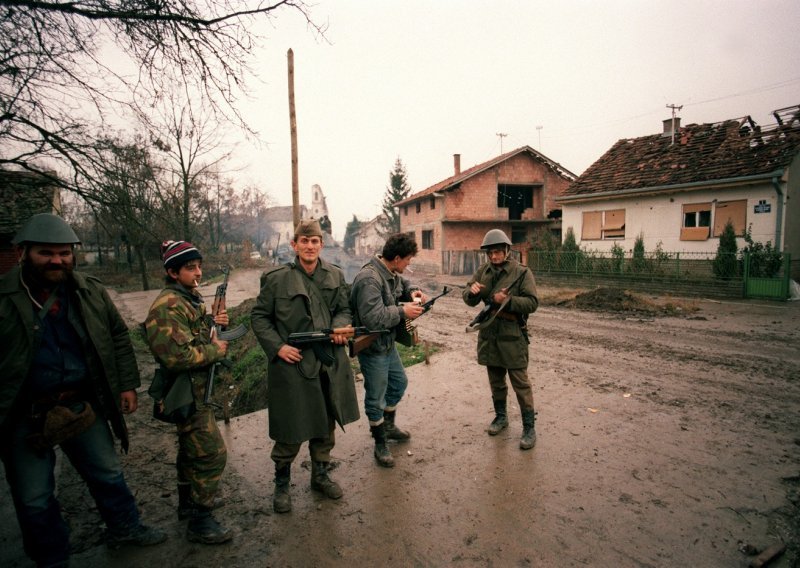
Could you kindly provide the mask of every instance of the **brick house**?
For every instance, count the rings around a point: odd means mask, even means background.
[[[60,194],[59,189],[42,177],[31,173],[5,170],[0,169],[0,275],[4,274],[17,264],[18,260],[15,248],[11,241],[22,226],[32,215],[39,213],[49,213],[60,214],[61,210]]]
[[[718,238],[730,219],[739,238],[749,227],[753,240],[764,243],[771,242],[776,249],[800,257],[800,105],[773,111],[776,124],[761,128],[748,116],[716,123],[681,126],[679,119],[665,119],[663,133],[632,139],[620,140],[578,178],[557,201],[563,209],[562,223],[565,230],[571,227],[579,244],[584,248],[606,252],[617,244],[627,251],[632,249],[637,236],[642,235],[646,251],[652,251],[660,244],[664,251],[716,253]],[[741,237],[737,245],[745,246]]]
[[[556,232],[560,231],[560,207],[555,200],[577,178],[572,172],[528,146],[523,146],[461,172],[459,154],[454,154],[454,175],[395,204],[400,214],[401,231],[414,233],[421,249],[414,261],[415,265],[432,272],[461,273],[470,272],[476,261],[464,263],[456,260],[478,250],[485,234],[489,229],[498,228],[504,230],[518,249],[525,249],[535,230],[542,228]]]

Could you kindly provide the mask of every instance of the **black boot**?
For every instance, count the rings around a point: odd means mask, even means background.
[[[507,409],[506,400],[497,400],[493,399],[494,407],[496,416],[488,428],[487,432],[491,436],[495,436],[498,434],[508,426]]]
[[[370,430],[375,442],[374,456],[377,462],[380,466],[389,468],[394,467],[394,459],[386,445],[385,426],[386,422],[385,421],[376,426],[370,426]]]
[[[520,449],[526,450],[533,448],[536,442],[535,421],[535,413],[533,409],[527,409],[522,411],[523,434],[520,440]]]
[[[312,461],[311,489],[322,493],[327,497],[331,499],[338,499],[342,497],[343,493],[339,485],[328,476],[329,466],[329,462],[322,462]]]
[[[280,466],[276,465],[275,474],[275,488],[273,498],[273,510],[277,513],[286,513],[291,511],[292,507],[291,498],[289,490],[290,484],[290,476],[291,464]]]
[[[230,541],[233,537],[232,531],[220,525],[214,518],[210,509],[196,505],[188,524],[186,536],[188,541],[206,544],[220,544]]]
[[[399,442],[407,441],[411,438],[411,434],[407,431],[402,430],[397,427],[395,423],[396,410],[390,411],[384,410],[384,430],[386,439],[395,440]]]

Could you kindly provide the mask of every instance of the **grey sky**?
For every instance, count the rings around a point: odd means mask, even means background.
[[[770,111],[800,103],[800,3],[795,0],[666,1],[477,1],[471,0],[405,1],[321,0],[312,9],[313,20],[328,25],[327,42],[316,37],[297,16],[286,10],[262,31],[266,37],[253,65],[261,83],[252,82],[253,100],[243,105],[247,117],[268,145],[259,149],[241,142],[234,155],[247,168],[236,176],[267,191],[278,204],[291,204],[291,182],[286,53],[290,47],[294,50],[301,202],[310,204],[310,186],[318,183],[327,196],[335,237],[340,238],[353,214],[365,221],[378,213],[395,159],[399,156],[406,166],[412,190],[417,192],[453,174],[453,153],[461,154],[462,170],[500,154],[500,132],[504,152],[527,144],[579,175],[619,139],[658,133],[670,112],[666,104],[684,105],[679,114],[683,124],[713,122],[750,114],[759,124],[773,123]]]

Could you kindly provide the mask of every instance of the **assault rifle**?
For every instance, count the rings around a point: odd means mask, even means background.
[[[396,336],[394,340],[406,346],[411,347],[419,343],[416,327],[412,322],[415,320],[402,320],[395,328]],[[442,292],[420,305],[423,309],[422,315],[430,310],[433,306],[436,300],[452,291],[445,285]]]
[[[502,310],[506,307],[510,300],[511,296],[508,296],[500,306],[494,306],[492,299],[494,292],[485,300],[485,305],[481,310],[469,324],[466,329],[467,332],[476,331],[487,327]],[[511,284],[501,289],[507,291],[524,278],[528,271],[526,267],[525,269]],[[490,313],[494,310],[494,314]]]
[[[214,300],[212,304],[212,318],[217,316],[226,306],[226,297],[228,282],[230,271],[230,267],[226,267],[222,269],[224,277],[222,283],[216,287]],[[232,341],[240,338],[246,334],[248,330],[247,325],[241,324],[232,330],[225,330],[221,325],[213,324],[211,332],[211,337],[216,336],[219,340]],[[217,368],[222,362],[216,362],[210,366],[205,386],[204,405],[212,404],[211,400],[213,391],[215,377]]]
[[[345,327],[333,329],[329,328],[318,331],[291,333],[288,338],[287,343],[292,346],[302,349],[311,347],[320,362],[326,365],[331,365],[335,359],[331,354],[322,347],[332,342],[334,334],[343,335],[349,339],[349,356],[352,357],[371,344],[380,335],[390,333],[390,330],[371,330],[365,327]]]

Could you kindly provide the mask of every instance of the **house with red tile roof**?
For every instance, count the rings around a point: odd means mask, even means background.
[[[637,138],[620,140],[582,174],[556,201],[561,207],[563,232],[572,227],[577,242],[586,250],[609,251],[616,243],[627,251],[632,249],[637,236],[642,235],[646,251],[652,251],[660,244],[663,251],[716,253],[720,234],[729,220],[740,237],[749,229],[754,240],[765,244],[769,241],[777,250],[792,253],[794,258],[800,258],[800,105],[773,111],[775,124],[761,127],[748,116],[715,123],[681,126],[679,119],[665,119],[663,133]],[[739,238],[740,249],[746,243]]]
[[[460,154],[455,154],[453,175],[396,203],[400,215],[401,231],[415,234],[420,250],[414,261],[414,265],[435,273],[469,273],[475,264],[452,263],[461,253],[478,251],[486,231],[497,228],[505,231],[518,250],[525,249],[535,230],[540,229],[560,232],[560,206],[555,201],[577,177],[573,173],[529,146],[523,146],[462,171]]]

